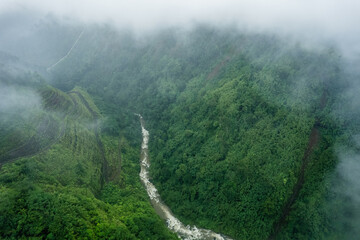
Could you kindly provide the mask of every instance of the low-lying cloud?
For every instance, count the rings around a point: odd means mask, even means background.
[[[14,86],[8,86],[0,83],[0,114],[5,115],[3,114],[8,114],[19,113],[24,114],[36,108],[41,108],[41,98],[37,93],[32,90],[28,89],[20,89]]]
[[[56,0],[52,1],[36,0],[0,0],[0,49],[26,56],[23,49],[17,45],[21,42],[27,48],[26,41],[30,41],[28,36],[31,29],[41,17],[49,14],[66,21],[72,20],[85,23],[110,23],[119,28],[132,29],[139,34],[169,27],[190,27],[195,23],[205,23],[217,26],[234,26],[246,31],[272,33],[291,36],[296,40],[316,45],[331,44],[337,46],[348,61],[347,68],[350,72],[356,72],[354,76],[358,76],[357,64],[360,57],[360,29],[357,25],[360,21],[360,1],[350,0],[232,0],[153,0],[149,1],[141,0]],[[337,191],[348,197],[358,206],[360,202],[360,186],[359,182],[360,174],[360,154],[346,149],[340,149],[338,155],[340,160],[336,171],[342,178],[345,186]],[[14,111],[23,112],[40,105],[40,98],[36,93],[23,91],[10,87],[0,85],[0,115]],[[354,77],[350,83],[347,106],[341,106],[343,116],[350,118],[359,113],[360,100],[359,96],[360,82],[358,78]],[[44,61],[50,66],[57,61],[50,61],[56,57],[51,56]],[[360,222],[360,212],[353,218]],[[357,140],[357,148],[360,148],[360,141]],[[21,38],[25,41],[13,41]],[[69,48],[74,44],[70,42]],[[50,52],[45,49],[45,53]]]
[[[34,0],[30,1],[24,0],[3,0],[0,4],[0,15],[9,11],[34,11],[45,14],[50,13],[60,17],[75,19],[86,22],[113,22],[117,27],[134,29],[138,31],[151,31],[155,29],[174,26],[184,26],[196,22],[206,23],[218,25],[227,24],[233,24],[251,31],[263,31],[278,32],[317,41],[334,41],[347,53],[360,52],[360,28],[356,27],[360,20],[360,2],[353,0],[275,0],[271,1],[265,0],[246,0],[242,1],[230,0],[215,1],[211,0],[175,0],[171,1],[161,0],[146,1],[142,0],[127,1],[105,0],[100,1],[90,0],[74,0],[52,1]]]

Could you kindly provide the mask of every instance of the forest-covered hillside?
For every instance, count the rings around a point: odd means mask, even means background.
[[[7,104],[8,108],[1,107],[0,164],[0,233],[1,239],[176,239],[175,235],[170,233],[152,208],[138,177],[139,167],[138,163],[139,149],[131,146],[125,139],[107,135],[101,133],[103,117],[89,95],[83,90],[77,87],[66,93],[47,85],[43,81],[37,82],[28,74],[15,77],[7,76],[7,83],[1,81],[3,101],[13,101]]]
[[[151,138],[150,147],[152,159],[152,177],[165,201],[178,216],[186,222],[210,228],[240,239],[263,239],[275,235],[280,238],[325,238],[334,235],[339,229],[334,230],[327,204],[328,198],[334,198],[330,183],[337,161],[334,146],[337,137],[341,135],[340,116],[334,117],[333,110],[346,89],[346,76],[341,67],[341,60],[335,50],[330,48],[315,51],[273,36],[256,34],[241,34],[231,29],[222,30],[206,27],[199,27],[190,32],[184,33],[177,30],[167,31],[139,43],[129,35],[98,29],[99,41],[89,36],[83,39],[82,48],[91,49],[94,53],[82,51],[79,47],[68,60],[68,64],[80,64],[77,70],[64,65],[55,70],[55,86],[71,88],[74,83],[86,87],[91,94],[98,96],[105,105],[118,105],[108,112],[119,112],[117,117],[119,125],[127,126],[128,111],[142,112],[150,127]],[[113,41],[109,41],[105,36],[112,36]]]
[[[342,114],[348,99],[349,74],[343,68],[344,63],[335,48],[325,46],[320,49],[306,47],[290,39],[268,34],[241,33],[234,28],[217,28],[201,25],[191,29],[170,29],[139,37],[127,31],[119,31],[109,26],[63,26],[49,25],[62,31],[69,50],[46,54],[46,61],[36,54],[26,52],[28,59],[36,59],[39,76],[32,73],[33,85],[9,77],[2,80],[7,87],[16,83],[16,92],[38,96],[25,117],[15,113],[2,115],[0,148],[2,168],[0,172],[1,190],[1,236],[10,238],[25,237],[71,238],[158,239],[174,238],[152,208],[138,177],[141,136],[139,122],[133,113],[140,113],[145,119],[150,135],[149,147],[152,179],[164,201],[184,223],[210,229],[236,239],[349,239],[357,235],[358,213],[349,213],[356,202],[340,190],[346,182],[338,171],[339,151],[346,148],[355,155],[359,149],[352,135],[358,128],[356,114],[350,117]],[[48,23],[39,27],[42,33],[49,27]],[[33,141],[38,145],[29,147],[28,141]],[[67,56],[56,64],[61,56]]]

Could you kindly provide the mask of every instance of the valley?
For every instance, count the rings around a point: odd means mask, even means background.
[[[356,211],[349,214],[356,204],[355,200],[338,189],[346,189],[346,179],[339,168],[343,163],[340,152],[352,153],[356,157],[359,149],[356,136],[359,115],[355,111],[348,115],[351,80],[358,77],[347,72],[336,48],[325,46],[315,50],[285,37],[264,33],[242,32],[234,28],[222,28],[199,24],[191,29],[176,28],[163,30],[140,37],[130,31],[120,31],[110,25],[69,25],[45,20],[34,27],[33,35],[41,33],[43,49],[54,49],[41,56],[37,41],[28,50],[0,54],[1,91],[5,104],[0,106],[0,238],[7,239],[245,239],[339,239],[344,235],[347,240],[358,234]],[[53,32],[63,36],[61,48],[54,48]]]

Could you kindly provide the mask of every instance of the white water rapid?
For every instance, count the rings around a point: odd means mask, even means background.
[[[232,240],[229,238],[221,235],[209,230],[197,228],[196,226],[186,226],[172,214],[169,208],[162,202],[157,190],[155,186],[150,182],[149,177],[149,171],[150,163],[148,155],[148,150],[149,132],[145,129],[144,124],[144,120],[140,114],[136,114],[140,119],[143,139],[142,143],[140,164],[141,164],[140,178],[146,189],[148,195],[154,208],[159,216],[166,221],[169,229],[177,234],[181,239],[188,240],[197,240],[201,239],[206,240]]]

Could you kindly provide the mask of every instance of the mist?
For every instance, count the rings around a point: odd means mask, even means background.
[[[33,13],[33,18],[48,14],[52,14],[63,19],[71,19],[85,23],[111,23],[118,27],[131,29],[138,33],[149,32],[159,29],[177,26],[188,27],[196,23],[205,23],[219,26],[226,25],[234,25],[244,30],[259,32],[273,32],[292,36],[296,39],[305,39],[310,42],[321,44],[325,42],[334,42],[343,50],[344,54],[353,56],[359,54],[360,48],[360,29],[355,26],[360,20],[360,2],[352,0],[337,0],[293,1],[277,0],[273,1],[257,0],[236,1],[232,0],[216,1],[182,1],[178,0],[172,1],[159,0],[149,1],[140,0],[132,1],[117,1],[113,0],[95,1],[78,0],[74,1],[47,1],[35,0],[31,1],[21,0],[14,1],[5,0],[0,3],[0,14],[3,15],[10,12],[18,11],[22,12],[12,22],[19,22],[22,17],[29,23],[29,15],[24,12]]]
[[[0,96],[2,100],[0,104],[0,111],[1,113],[8,112],[14,110],[24,110],[31,107],[38,106],[40,105],[40,99],[38,95],[33,92],[23,91],[19,91],[17,90],[13,87],[6,87],[2,85],[0,85]]]
[[[32,0],[1,0],[0,5],[0,50],[8,52],[26,61],[49,68],[57,64],[80,38],[87,25],[109,25],[119,30],[129,30],[138,37],[147,36],[162,30],[170,28],[193,29],[199,24],[204,24],[220,28],[231,27],[243,32],[276,35],[290,40],[312,50],[335,48],[341,56],[344,69],[349,77],[349,86],[341,106],[335,104],[334,115],[341,115],[347,121],[355,121],[360,115],[360,101],[359,92],[360,86],[358,65],[360,61],[360,28],[356,26],[360,21],[360,2],[353,0],[296,0],[292,1],[280,0],[267,1],[263,0],[251,0],[237,1],[233,0],[211,1],[199,0],[195,1],[183,0],[176,0],[172,1],[160,0],[147,1],[143,0],[126,1],[106,0],[100,1],[74,0],[54,1]],[[339,146],[337,152],[339,163],[334,174],[341,177],[341,187],[336,186],[334,192],[341,194],[350,199],[354,206],[360,205],[360,184],[359,180],[360,154],[347,148]],[[30,109],[40,106],[40,97],[33,91],[24,91],[0,83],[0,114],[9,114],[13,112],[21,112],[25,113]],[[47,21],[54,21],[58,27],[55,31],[50,29],[46,33],[36,32],[37,26]],[[360,148],[359,132],[354,131],[352,136],[355,147]],[[360,215],[357,211],[353,218],[360,222]],[[39,54],[34,56],[34,48]],[[299,80],[298,85],[304,84]],[[48,34],[45,39],[43,34]]]
[[[17,86],[11,86],[5,85],[0,83],[0,100],[1,98],[0,107],[0,124],[2,125],[13,122],[15,120],[29,121],[32,116],[34,116],[34,110],[38,110],[42,109],[41,104],[41,98],[38,93],[33,90],[29,88],[20,88]]]

